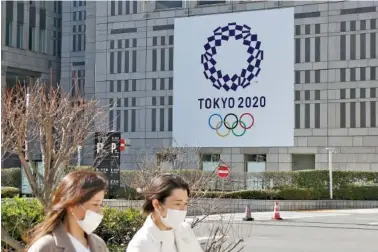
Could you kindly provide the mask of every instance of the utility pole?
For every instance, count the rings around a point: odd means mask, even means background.
[[[332,201],[333,197],[333,181],[332,164],[332,155],[335,151],[335,149],[333,148],[327,147],[329,148],[325,148],[328,150],[328,161],[329,177],[329,188],[330,198]]]
[[[78,167],[81,166],[81,153],[82,147],[83,146],[79,145],[77,147],[77,156],[78,154],[77,161],[77,165]]]

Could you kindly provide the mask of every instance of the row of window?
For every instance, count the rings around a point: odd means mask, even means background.
[[[339,128],[360,128],[377,127],[377,101],[363,101],[361,102],[340,103],[339,109]],[[326,105],[318,103],[309,104],[295,104],[295,129],[304,128],[320,128],[321,122],[321,113],[325,114],[324,110],[327,110]],[[300,112],[304,106],[303,114]],[[326,115],[324,120],[327,120],[328,115]],[[357,113],[357,107],[359,107],[359,111]],[[302,124],[302,120],[304,120],[303,125]],[[325,106],[322,109],[321,106]],[[302,119],[302,114],[304,118]],[[370,121],[368,124],[368,119]],[[349,120],[346,119],[349,117]],[[313,125],[310,123],[313,122]]]
[[[161,96],[157,97],[155,96],[153,97],[149,97],[151,102],[151,103],[147,105],[151,106],[158,106],[173,105],[173,96]],[[126,97],[128,98],[123,98],[123,107],[135,107],[144,106],[144,104],[140,104],[136,101],[142,99],[142,98],[133,97],[131,98]],[[110,98],[109,101],[109,105],[112,107],[122,107],[122,98]]]
[[[137,126],[137,109],[132,109],[128,110],[111,110],[109,113],[109,126],[110,130],[120,131],[125,132],[136,132]],[[151,126],[149,130],[153,132],[159,131],[161,132],[168,131],[172,131],[173,121],[172,123],[173,112],[173,108],[155,108],[146,110],[149,118],[150,118]]]
[[[75,11],[71,14],[73,14],[73,21],[77,21],[86,20],[86,12],[85,10],[83,11]]]
[[[376,101],[372,101],[368,102],[350,102],[349,105],[349,126],[347,123],[347,103],[340,103],[340,128],[357,128],[357,120],[359,120],[360,126],[359,124],[359,128],[373,127],[377,127],[377,123],[376,120],[377,116],[377,112],[378,112],[376,107],[377,103]],[[356,115],[357,111],[357,104],[359,104],[359,117],[358,119]],[[370,117],[370,125],[367,124],[367,117]],[[368,115],[367,110],[368,105],[370,108],[370,112]]]
[[[357,68],[349,68],[333,69],[327,70],[325,69],[311,70],[295,71],[295,84],[323,83],[327,81],[327,71],[331,71],[331,70],[336,72],[336,77],[334,81],[336,82],[359,81],[366,81],[377,80],[376,71],[377,67],[361,67]]]
[[[355,31],[360,30],[377,29],[376,26],[376,19],[372,19],[368,20],[354,20],[349,22],[345,21],[341,22],[340,25],[340,32]],[[371,25],[369,26],[371,27],[367,27],[367,24]],[[347,24],[349,24],[349,27],[347,27]],[[358,27],[357,29],[357,24],[359,24]]]
[[[72,45],[72,51],[75,52],[81,51],[85,51],[86,45],[86,39],[85,32],[80,33],[71,35],[73,36]]]
[[[86,6],[86,0],[78,0],[80,1],[74,0],[73,3],[73,7]]]
[[[131,39],[117,40],[117,49],[132,48],[130,47],[135,48],[137,47],[137,40],[138,39],[135,38]],[[116,49],[115,46],[115,40],[110,40],[110,49]]]
[[[340,40],[339,55],[336,60],[352,60],[372,58],[377,58],[377,53],[376,48],[377,46],[376,33],[364,33],[362,34],[356,34],[336,36],[332,37],[339,37]],[[326,49],[327,44],[322,45],[322,41],[321,37],[316,37],[314,38],[295,38],[295,63],[312,62],[318,62],[327,60],[327,53],[320,53]],[[304,55],[302,55],[302,47],[304,47]],[[347,54],[347,44],[349,51]],[[330,36],[325,42],[331,38]],[[348,44],[347,41],[347,36],[348,38]],[[359,40],[357,44],[357,39]]]
[[[357,98],[356,91],[358,89],[354,88],[352,88],[348,90],[349,91],[349,95],[347,95],[348,91],[347,93],[347,89],[341,89],[340,92],[340,99],[355,99]],[[366,88],[359,88],[359,97],[357,97],[362,99],[367,98],[366,92]],[[373,87],[375,88],[370,88],[370,98],[377,98],[377,88]]]
[[[377,88],[373,87],[371,88],[356,88],[344,89],[340,89],[339,98],[342,99],[354,99],[358,98],[362,99],[369,98],[377,98]],[[320,100],[321,98],[321,90],[296,90],[294,95],[295,99],[295,101],[299,101],[303,100],[307,101],[314,100]],[[327,89],[323,91],[327,92]],[[357,91],[359,91],[359,94],[357,94]],[[366,95],[368,91],[369,95]]]
[[[109,83],[109,87],[107,91],[110,92],[133,92],[143,90],[151,91],[164,90],[173,90],[173,78],[171,77],[169,78],[160,78],[158,79],[154,78],[147,81],[146,88],[141,89],[137,89],[137,81],[136,79],[130,80],[110,80]]]

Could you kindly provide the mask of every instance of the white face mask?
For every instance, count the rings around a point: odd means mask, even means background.
[[[166,226],[175,229],[179,227],[184,222],[186,217],[187,211],[183,210],[178,210],[170,209],[166,208],[163,206],[166,210],[166,217],[162,217],[160,213],[160,215],[162,223]]]
[[[77,220],[78,225],[83,229],[85,233],[90,234],[99,226],[103,218],[103,215],[102,215],[90,210],[86,210],[84,207],[80,206],[81,207],[86,211],[85,214],[84,219],[82,220],[78,220],[76,216],[74,215]]]

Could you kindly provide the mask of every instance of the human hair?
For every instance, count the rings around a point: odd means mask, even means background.
[[[27,248],[29,248],[39,239],[48,234],[51,234],[60,224],[66,216],[67,208],[84,203],[91,199],[96,193],[107,190],[108,181],[102,174],[96,172],[85,170],[78,171],[74,171],[67,174],[60,183],[57,188],[49,205],[45,220],[27,233],[26,241],[28,245]]]
[[[167,197],[171,196],[173,190],[177,189],[181,189],[186,190],[189,197],[190,193],[189,186],[187,182],[179,176],[171,174],[162,174],[153,179],[151,183],[145,191],[144,194],[145,199],[144,203],[142,207],[142,211],[144,215],[148,215],[154,211],[154,208],[152,202],[155,199],[164,204]]]

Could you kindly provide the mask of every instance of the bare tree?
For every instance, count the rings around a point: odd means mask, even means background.
[[[77,154],[77,146],[83,146],[86,141],[90,140],[93,134],[103,128],[106,108],[100,106],[96,100],[84,99],[76,87],[72,95],[64,91],[58,86],[54,87],[37,81],[26,86],[19,82],[12,88],[3,90],[1,99],[2,113],[1,129],[2,137],[2,157],[6,153],[15,155],[19,158],[22,168],[25,173],[32,190],[33,195],[46,207],[56,186],[72,161]],[[33,159],[37,156],[41,157],[43,168],[41,173]],[[15,244],[8,239],[7,244]]]

